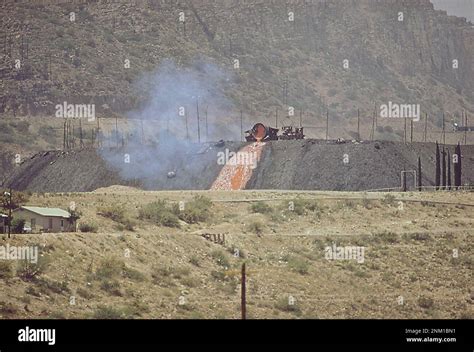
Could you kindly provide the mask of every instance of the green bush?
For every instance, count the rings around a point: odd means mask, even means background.
[[[192,224],[207,221],[210,217],[211,213],[210,210],[212,206],[212,201],[208,198],[201,195],[197,195],[190,201],[186,203],[183,210],[180,210],[178,204],[175,204],[172,209],[174,214],[181,220]]]
[[[33,263],[27,260],[23,260],[19,261],[18,266],[16,272],[18,277],[25,281],[31,281],[36,279],[45,272],[50,262],[49,257],[45,256],[38,256],[38,259],[36,263]]]
[[[98,227],[96,224],[92,223],[81,223],[79,226],[79,230],[82,232],[88,232],[97,233],[98,231]]]
[[[307,274],[309,270],[309,265],[307,261],[301,258],[297,257],[290,257],[288,260],[288,267],[294,271],[303,275]]]
[[[109,281],[110,280],[106,280],[101,283],[101,289],[113,296],[119,296],[119,297],[123,296],[123,294],[120,289],[120,284],[119,282],[115,280]]]
[[[162,226],[173,227],[180,227],[179,219],[167,204],[164,200],[159,200],[146,205],[139,210],[139,218],[145,220],[149,220],[157,224]]]
[[[264,225],[261,221],[257,220],[252,222],[247,225],[247,231],[260,235],[263,231],[265,226]]]
[[[12,221],[12,225],[11,232],[16,234],[20,234],[23,233],[23,229],[25,225],[26,220],[19,218],[14,218]]]
[[[271,213],[273,209],[269,205],[264,202],[260,201],[257,202],[252,204],[250,208],[253,213],[257,213],[266,214]]]
[[[95,277],[100,280],[105,279],[110,279],[115,277],[121,275],[125,267],[125,263],[121,260],[113,257],[111,258],[107,258],[103,260],[97,270],[96,269]]]
[[[0,279],[8,279],[13,277],[13,269],[11,263],[3,260],[1,260],[0,263]]]
[[[130,231],[134,231],[134,226],[136,226],[136,222],[129,218],[126,213],[126,210],[122,207],[118,205],[114,205],[110,206],[103,207],[98,209],[98,214],[107,218],[111,219],[111,220],[120,224],[126,229]]]
[[[211,256],[217,263],[218,264],[224,267],[230,267],[230,263],[227,257],[226,253],[221,250],[214,250],[211,254]]]

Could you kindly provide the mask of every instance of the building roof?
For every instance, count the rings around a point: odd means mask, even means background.
[[[27,206],[21,206],[20,209],[22,209],[27,210],[40,215],[42,216],[57,217],[69,218],[71,216],[69,212],[66,211],[59,208],[47,208],[43,207]]]

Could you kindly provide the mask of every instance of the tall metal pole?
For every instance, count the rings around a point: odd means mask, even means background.
[[[326,142],[328,139],[328,134],[329,118],[329,113],[327,108],[326,125]]]
[[[246,267],[245,263],[242,264],[241,275],[241,311],[242,319],[245,320],[246,318]]]
[[[198,134],[198,143],[200,143],[200,126],[199,109],[198,100],[199,98],[196,99],[197,116],[197,126],[198,132],[197,130]]]
[[[360,140],[360,118],[359,109],[357,109],[357,139]]]
[[[240,127],[241,141],[243,141],[243,112],[244,111],[240,110]]]

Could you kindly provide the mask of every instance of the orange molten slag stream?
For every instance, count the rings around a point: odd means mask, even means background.
[[[253,170],[257,166],[256,164],[260,159],[264,144],[266,143],[257,142],[243,147],[231,158],[226,163],[221,170],[218,176],[211,186],[211,190],[239,190],[244,189],[251,177]],[[254,161],[251,163],[248,161]]]

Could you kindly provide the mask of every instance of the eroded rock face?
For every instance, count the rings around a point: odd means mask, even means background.
[[[237,104],[229,109],[229,119],[244,106],[244,110],[254,106],[263,117],[262,123],[274,121],[270,117],[276,106],[296,104],[307,112],[313,112],[315,120],[328,105],[337,116],[353,116],[357,108],[367,111],[373,102],[419,103],[423,111],[433,115],[445,111],[459,114],[463,108],[474,113],[474,28],[463,19],[447,15],[445,11],[436,11],[429,0],[297,1],[287,5],[276,1],[220,2],[195,0],[192,7],[177,9],[174,2],[144,1],[132,5],[125,1],[121,3],[89,2],[78,12],[74,32],[57,29],[69,25],[66,14],[72,5],[55,5],[55,0],[45,7],[27,3],[1,3],[3,31],[10,34],[13,50],[0,68],[0,115],[53,114],[55,105],[64,101],[82,103],[96,102],[97,113],[124,112],[138,107],[144,95],[135,90],[134,82],[145,72],[153,71],[163,59],[170,59],[186,67],[198,56],[234,72],[234,58],[239,60],[239,76],[221,90]],[[21,69],[15,69],[14,60],[22,34],[29,40],[28,58]],[[186,28],[177,22],[177,10],[182,10],[186,19]],[[134,70],[124,71],[123,58],[129,58]],[[29,18],[29,27],[23,31],[21,24],[22,18]]]

